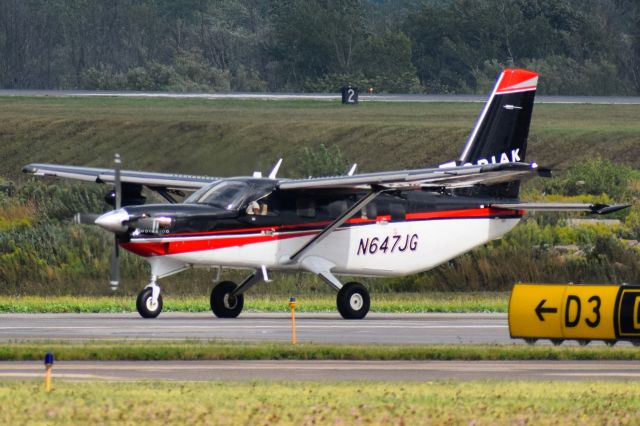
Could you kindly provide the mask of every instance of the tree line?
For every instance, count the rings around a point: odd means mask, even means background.
[[[175,90],[179,91],[334,91],[348,83],[382,92],[415,93],[485,93],[502,67],[513,66],[530,68],[541,73],[540,91],[545,94],[584,95],[640,95],[640,3],[633,0],[122,0],[4,0],[0,2],[0,88]]]

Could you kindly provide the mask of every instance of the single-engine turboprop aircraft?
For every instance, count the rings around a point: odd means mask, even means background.
[[[114,254],[120,247],[145,258],[151,266],[151,278],[137,298],[137,310],[143,318],[156,318],[163,308],[158,279],[197,266],[248,269],[253,271],[238,285],[229,281],[219,282],[211,291],[211,308],[216,317],[235,318],[242,312],[244,293],[260,281],[269,282],[269,271],[307,271],[317,275],[337,292],[337,309],[345,319],[363,319],[369,310],[370,298],[366,288],[359,282],[341,283],[338,275],[384,277],[399,276],[428,270],[491,240],[498,238],[513,228],[527,210],[570,210],[604,214],[627,207],[565,203],[525,203],[518,199],[520,179],[535,175],[549,175],[549,171],[525,161],[527,141],[538,77],[536,73],[518,69],[507,69],[501,73],[458,160],[433,168],[353,174],[353,169],[344,176],[301,179],[281,179],[276,176],[280,161],[268,176],[220,178],[120,170],[118,155],[114,170],[49,164],[29,164],[23,168],[26,173],[114,184],[115,188],[106,195],[116,209],[89,221],[115,234]],[[143,186],[157,192],[170,202],[163,204],[144,204]],[[178,191],[195,191],[179,205],[173,197]],[[118,285],[116,262],[112,267],[112,285]]]

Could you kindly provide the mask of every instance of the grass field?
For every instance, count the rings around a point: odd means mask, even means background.
[[[445,312],[507,312],[509,293],[505,292],[488,293],[439,293],[432,292],[428,293],[395,293],[377,294],[372,297],[371,312],[408,313]],[[135,296],[126,297],[118,296],[109,297],[39,296],[0,296],[0,313],[98,313],[135,312]],[[245,311],[254,312],[289,312],[289,295],[265,294],[256,295],[248,294],[245,300]],[[201,297],[173,297],[165,295],[163,310],[170,312],[206,312],[210,311],[208,294]],[[298,295],[296,311],[301,312],[336,312],[335,294],[322,294]]]
[[[305,343],[296,345],[279,342],[236,342],[214,341],[158,341],[123,340],[119,341],[88,341],[84,342],[62,341],[28,342],[5,342],[0,347],[0,360],[42,360],[45,352],[53,352],[57,360],[89,360],[96,361],[119,360],[312,360],[640,360],[640,350],[626,345],[617,347],[595,346],[582,347],[578,346],[518,345],[358,345]]]
[[[447,424],[487,425],[501,424],[570,425],[636,425],[640,416],[640,383],[610,382],[531,382],[497,381],[405,383],[349,382],[332,383],[268,382],[148,382],[118,383],[72,382],[56,381],[53,391],[46,395],[41,383],[37,382],[0,382],[0,424],[177,424],[254,425],[291,424],[299,425],[350,424],[390,425]]]
[[[434,165],[457,157],[482,106],[478,103],[396,103],[364,102],[356,107],[345,107],[336,102],[320,101],[255,101],[97,98],[36,98],[2,97],[0,101],[0,158],[11,160],[0,162],[0,175],[14,179],[20,176],[21,166],[31,162],[60,162],[80,165],[109,166],[115,150],[122,154],[126,168],[214,175],[250,174],[254,170],[268,170],[279,156],[284,156],[283,176],[301,174],[296,165],[303,147],[338,144],[349,161],[357,161],[362,171],[416,167]],[[640,165],[640,105],[560,105],[542,104],[536,106],[532,123],[528,158],[546,166],[563,168],[574,161],[598,156],[636,166]]]

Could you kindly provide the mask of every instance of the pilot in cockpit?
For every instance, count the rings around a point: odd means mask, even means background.
[[[247,206],[246,213],[249,215],[267,215],[268,207],[266,203],[262,203],[262,204],[257,201],[253,201]]]

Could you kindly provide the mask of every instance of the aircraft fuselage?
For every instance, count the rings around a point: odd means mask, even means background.
[[[258,200],[260,208],[248,213],[244,207],[234,210],[202,204],[147,205],[126,207],[132,216],[144,215],[147,219],[136,223],[120,240],[123,248],[147,258],[153,266],[161,259],[170,260],[175,269],[182,265],[251,268],[262,265],[272,270],[300,269],[299,262],[290,262],[290,256],[363,196],[364,192],[350,190],[280,191],[276,190]],[[338,274],[370,276],[398,276],[428,270],[473,248],[501,236],[513,228],[522,216],[521,211],[487,207],[487,199],[414,190],[382,194],[307,252],[304,257],[317,256],[333,264],[332,270]],[[159,271],[160,277],[168,271]]]

